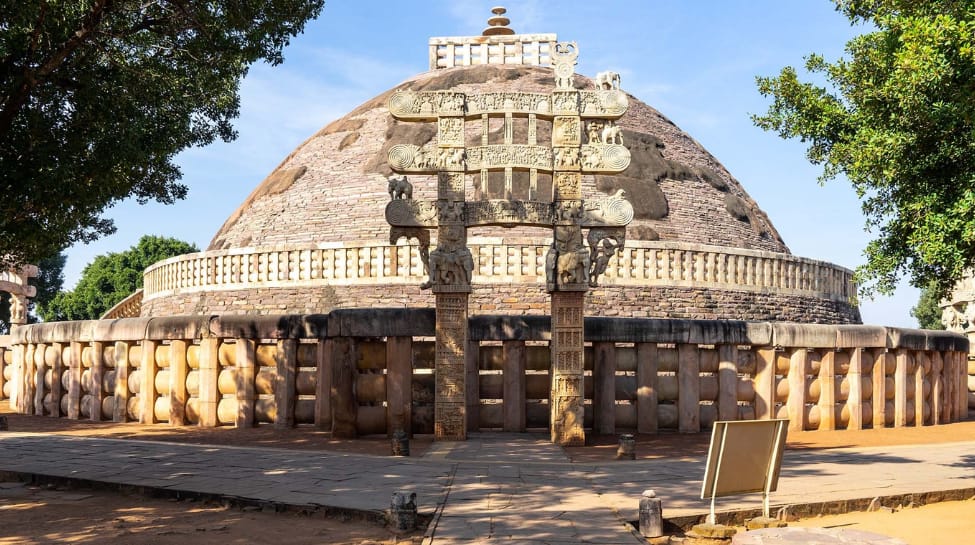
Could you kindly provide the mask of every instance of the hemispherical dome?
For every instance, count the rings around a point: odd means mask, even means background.
[[[436,137],[435,123],[407,123],[394,120],[387,111],[386,100],[394,90],[460,90],[468,93],[506,91],[549,92],[553,86],[552,69],[540,67],[483,65],[426,72],[363,104],[308,139],[281,163],[228,219],[210,243],[209,250],[302,243],[386,240],[389,228],[382,212],[390,197],[386,194],[387,152],[392,145],[406,143],[421,145]],[[585,176],[583,182],[587,199],[624,189],[634,207],[634,220],[627,230],[627,240],[669,241],[788,253],[788,249],[766,216],[735,179],[713,156],[656,110],[631,96],[629,110],[618,123],[623,129],[623,140],[632,157],[629,167],[618,176]],[[411,176],[416,198],[436,198],[435,177]],[[518,236],[525,233],[484,229],[472,234]],[[539,122],[538,142],[545,142],[550,128]],[[515,188],[527,184],[527,175],[516,175]],[[589,80],[578,76],[577,87],[593,87]],[[515,122],[515,141],[526,126]],[[500,122],[491,131],[501,132]],[[479,132],[468,137],[479,139]]]

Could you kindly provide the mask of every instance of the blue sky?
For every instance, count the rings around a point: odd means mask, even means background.
[[[854,268],[863,261],[862,252],[871,235],[865,232],[859,201],[845,179],[818,184],[819,168],[806,162],[804,145],[755,128],[748,116],[766,111],[768,101],[756,92],[755,76],[776,74],[785,65],[801,66],[804,56],[816,51],[831,60],[842,56],[845,43],[864,29],[851,26],[828,0],[705,0],[575,1],[512,0],[505,3],[512,28],[519,33],[557,33],[560,40],[577,42],[581,51],[577,71],[588,76],[609,68],[622,74],[622,88],[663,113],[718,158],[765,210],[794,254]],[[130,247],[144,234],[173,236],[205,247],[226,218],[286,155],[318,129],[374,96],[427,68],[427,39],[431,36],[478,35],[496,2],[454,0],[407,2],[330,0],[319,20],[311,22],[285,51],[286,62],[279,67],[254,66],[241,86],[242,104],[238,140],[186,151],[177,158],[190,191],[187,199],[171,206],[123,202],[106,213],[116,221],[119,233],[90,244],[69,248],[65,287],[73,287],[85,265],[97,255]],[[864,323],[917,327],[908,310],[917,302],[917,291],[904,284],[893,297],[861,302]]]

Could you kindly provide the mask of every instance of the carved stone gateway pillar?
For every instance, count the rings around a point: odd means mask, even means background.
[[[546,288],[551,294],[552,350],[550,405],[552,441],[570,446],[584,443],[583,328],[585,293],[604,271],[625,240],[625,227],[633,218],[633,209],[622,190],[604,199],[584,202],[581,175],[622,173],[631,161],[619,128],[612,123],[627,110],[627,96],[612,84],[597,84],[595,91],[574,88],[574,68],[578,51],[575,43],[556,43],[551,52],[556,84],[553,93],[499,92],[469,95],[453,91],[398,91],[389,96],[388,109],[397,120],[437,122],[436,145],[395,144],[388,151],[388,163],[394,173],[437,174],[438,192],[436,201],[412,199],[413,187],[405,176],[388,179],[390,199],[385,211],[393,242],[401,238],[417,239],[429,278],[420,288],[431,288],[436,297],[436,352],[435,435],[437,439],[466,439],[466,391],[465,352],[468,342],[468,304],[474,261],[466,242],[468,226],[529,226],[553,228],[553,243],[546,257]],[[538,119],[552,122],[552,147],[540,146],[537,141]],[[466,147],[466,121],[480,122],[480,146]],[[529,173],[529,187],[526,195],[516,195],[512,177],[515,170]],[[527,119],[527,143],[514,143],[514,118]],[[538,172],[551,173],[553,184],[551,197],[539,194]],[[464,201],[467,173],[480,175],[473,202]],[[489,128],[492,117],[503,121],[502,142],[489,142]],[[488,179],[492,172],[505,176],[501,194],[491,194]],[[437,228],[437,247],[429,252],[429,229]],[[589,228],[587,249],[583,237],[583,228]],[[584,121],[587,139],[583,144]]]

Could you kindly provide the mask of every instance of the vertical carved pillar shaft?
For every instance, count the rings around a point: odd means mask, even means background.
[[[756,371],[754,376],[755,390],[755,418],[761,420],[768,420],[773,418],[775,414],[776,388],[775,363],[777,352],[772,348],[764,348],[757,351],[756,356]]]
[[[908,387],[907,382],[910,353],[905,349],[898,349],[896,354],[895,383],[895,402],[894,427],[903,427],[907,425],[907,401],[908,403],[907,391]]]
[[[944,423],[943,418],[943,402],[944,404],[942,369],[943,371],[943,362],[941,352],[935,351],[932,355],[932,368],[930,377],[931,387],[930,404],[931,402],[931,424],[936,425]]]
[[[836,377],[835,366],[836,352],[830,350],[823,354],[820,364],[820,372],[819,376],[820,392],[818,403],[820,417],[819,430],[836,430]]]
[[[45,359],[51,367],[51,377],[49,410],[50,416],[57,417],[61,417],[61,403],[64,393],[63,380],[64,372],[63,349],[64,345],[61,343],[54,343],[45,349]]]
[[[219,424],[217,412],[220,397],[218,382],[220,367],[218,349],[219,351],[219,338],[205,338],[201,340],[199,351],[199,427],[215,427]]]
[[[316,348],[316,384],[315,407],[314,423],[317,428],[331,430],[332,426],[332,415],[331,394],[333,373],[332,368],[332,359],[329,351],[332,345],[325,339],[319,339]]]
[[[787,403],[787,409],[789,420],[789,431],[803,431],[805,427],[805,395],[806,391],[805,382],[806,375],[809,364],[809,352],[804,348],[795,348],[791,355],[788,378],[789,393]]]
[[[924,395],[924,384],[927,370],[929,370],[931,366],[930,358],[926,352],[918,352],[915,361],[914,385],[915,393],[915,405],[914,426],[920,427],[925,425],[925,420],[924,407],[929,398]]]
[[[141,376],[140,394],[141,408],[139,421],[143,424],[152,424],[156,423],[155,412],[155,405],[157,394],[155,383],[156,374],[158,371],[158,367],[155,357],[156,348],[158,345],[158,341],[148,340],[142,340],[142,356],[140,368]]]
[[[526,430],[525,397],[526,393],[525,374],[527,353],[524,341],[520,340],[503,341],[503,431],[522,432]]]
[[[886,427],[887,417],[887,383],[886,379],[888,366],[894,368],[894,354],[886,350],[876,352],[875,359],[873,377],[873,427],[876,428],[882,428]]]
[[[332,370],[331,393],[330,397],[332,421],[332,435],[336,438],[355,438],[357,433],[358,402],[355,393],[356,371],[356,351],[354,339],[349,337],[334,337],[326,340],[327,346],[326,350],[331,361],[329,366]]]
[[[24,413],[22,404],[25,373],[26,365],[25,359],[26,347],[22,344],[17,344],[13,346],[13,351],[11,363],[13,370],[11,380],[9,406],[14,410],[20,413]]]
[[[436,292],[436,328],[435,397],[435,422],[434,426],[435,438],[439,440],[466,440],[466,380],[465,350],[468,340],[468,302],[469,294],[465,292]]]
[[[47,371],[46,356],[47,346],[44,344],[35,345],[34,358],[35,369],[34,378],[34,385],[33,414],[40,416],[45,414],[44,399],[46,394],[50,393],[45,380]]]
[[[700,420],[700,351],[698,345],[693,343],[680,343],[678,347],[678,372],[677,376],[678,384],[678,428],[681,433],[697,433],[701,431]]]
[[[478,431],[480,423],[480,402],[479,341],[468,339],[467,349],[465,355],[465,376],[467,426],[468,431]]]
[[[7,396],[4,392],[4,387],[6,383],[6,380],[4,376],[4,373],[7,367],[8,367],[5,360],[6,357],[9,353],[7,348],[0,347],[0,400],[4,400]]]
[[[593,343],[593,383],[594,387],[593,398],[593,430],[599,434],[614,434],[616,421],[615,401],[616,395],[616,348],[614,343],[610,342]]]
[[[567,446],[585,445],[584,417],[584,292],[556,291],[551,293],[552,339],[552,375],[550,399],[551,421],[551,438],[554,443]]]

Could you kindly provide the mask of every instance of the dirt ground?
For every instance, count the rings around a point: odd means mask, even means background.
[[[241,508],[201,502],[163,500],[108,492],[31,486],[16,483],[0,483],[0,545],[17,544],[109,542],[124,544],[187,544],[218,545],[238,543],[280,543],[284,535],[290,545],[329,543],[363,545],[418,543],[422,533],[398,537],[379,525],[361,520],[344,520],[313,515],[265,512],[253,507]],[[349,440],[333,439],[329,433],[308,426],[282,430],[269,425],[248,429],[153,426],[67,420],[14,414],[3,406],[0,416],[7,416],[10,431],[38,432],[93,437],[125,438],[220,445],[340,451],[388,456],[391,442],[383,435]],[[857,528],[902,538],[912,545],[970,543],[975,532],[975,500],[888,511],[815,518],[790,524]],[[936,427],[824,432],[790,432],[788,450],[921,444],[975,440],[975,420]],[[667,433],[637,436],[637,452],[640,458],[705,456],[711,435]],[[614,459],[618,436],[593,436],[586,447],[567,448],[567,452],[574,461],[606,461]],[[430,446],[433,438],[419,435],[410,441],[411,455],[422,455]]]

